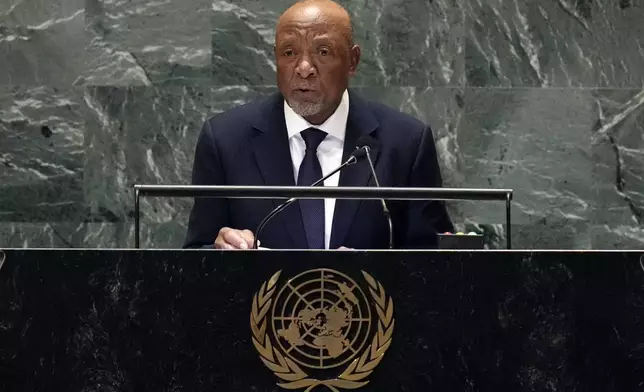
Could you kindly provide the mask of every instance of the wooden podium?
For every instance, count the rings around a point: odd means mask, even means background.
[[[53,391],[227,391],[499,391],[640,391],[644,384],[644,274],[640,252],[415,251],[310,251],[2,250],[0,273],[0,390],[4,392]]]

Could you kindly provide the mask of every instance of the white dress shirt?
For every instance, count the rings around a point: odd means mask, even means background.
[[[322,170],[323,176],[331,172],[341,164],[349,109],[349,96],[347,91],[345,90],[340,104],[334,113],[321,125],[313,125],[293,111],[293,110],[285,101],[284,106],[284,112],[289,141],[289,145],[293,166],[295,180],[297,184],[299,169],[305,154],[306,146],[300,132],[306,129],[313,127],[328,133],[317,149],[317,156]],[[325,213],[325,248],[329,250],[335,204],[335,199],[324,199]],[[325,186],[338,186],[340,173],[335,174],[323,182]]]

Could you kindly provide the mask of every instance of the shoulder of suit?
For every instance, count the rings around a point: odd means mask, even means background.
[[[260,98],[249,102],[229,109],[212,116],[207,120],[210,124],[211,129],[216,133],[238,132],[240,128],[248,127],[252,127],[252,120],[256,119],[256,114],[261,106],[265,99]]]

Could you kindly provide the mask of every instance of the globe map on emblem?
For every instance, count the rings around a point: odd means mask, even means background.
[[[355,281],[346,275],[330,269],[318,269],[305,272],[289,280],[278,293],[272,309],[272,328],[277,343],[284,353],[296,362],[309,368],[326,369],[342,365],[357,355],[370,338],[371,320],[371,309],[365,293]]]

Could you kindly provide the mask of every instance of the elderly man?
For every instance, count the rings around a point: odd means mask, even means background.
[[[362,51],[353,41],[351,20],[345,9],[330,0],[310,0],[296,3],[281,16],[276,27],[275,51],[279,92],[261,101],[253,102],[218,115],[205,122],[196,147],[192,183],[196,185],[227,185],[308,186],[344,162],[355,149],[359,137],[369,135],[376,141],[371,153],[381,186],[408,187],[440,187],[442,182],[432,131],[418,120],[383,105],[365,100],[348,87],[350,78],[356,73]],[[301,200],[291,205],[269,223],[259,239],[264,247],[280,249],[333,249],[344,248],[369,249],[388,248],[388,224],[377,200],[328,200]],[[218,249],[248,249],[253,245],[254,230],[264,217],[278,205],[280,201],[245,199],[198,199],[191,212],[185,247],[214,247]],[[454,231],[443,202],[435,201],[390,201],[388,205],[394,225],[394,247],[399,248],[434,248],[437,243],[437,232]],[[324,181],[324,186],[367,186],[371,178],[368,162],[359,162]]]

